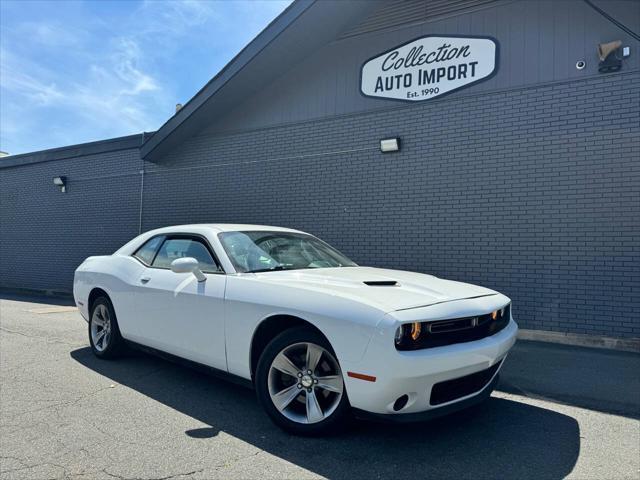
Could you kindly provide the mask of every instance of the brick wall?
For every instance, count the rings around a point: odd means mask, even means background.
[[[142,229],[189,222],[246,222],[290,226],[318,234],[361,264],[415,270],[496,288],[513,298],[515,316],[523,328],[624,337],[640,337],[640,74],[636,72],[525,89],[440,100],[371,113],[300,123],[225,136],[201,136],[193,139],[157,164],[146,164]],[[74,268],[88,255],[110,253],[138,233],[140,182],[138,153],[136,149],[0,169],[0,286],[70,291]],[[378,139],[396,135],[402,138],[402,152],[382,155],[378,150]],[[51,181],[57,174],[69,176],[69,192],[63,195]]]
[[[446,99],[379,112],[289,125],[224,136],[198,136],[167,157],[160,165],[147,164],[143,229],[184,222],[243,222],[289,226],[318,234],[361,264],[421,271],[496,288],[512,298],[516,317],[523,328],[626,337],[640,336],[640,76],[637,72],[489,94]],[[402,138],[402,152],[382,155],[377,148],[379,139],[396,135]]]
[[[0,169],[0,287],[71,292],[74,269],[89,255],[110,254],[138,233],[140,193],[139,171],[141,164],[137,148]],[[63,194],[53,183],[53,178],[61,175],[68,176],[68,192]]]

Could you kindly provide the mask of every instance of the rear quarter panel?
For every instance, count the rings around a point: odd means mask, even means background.
[[[89,297],[92,290],[98,287],[106,292],[111,300],[118,320],[118,324],[123,337],[127,338],[130,332],[135,329],[136,308],[135,299],[135,290],[137,286],[137,282],[145,268],[142,264],[130,256],[116,255],[111,256],[89,257],[77,268],[74,278],[74,298],[84,318],[88,320],[90,312]]]

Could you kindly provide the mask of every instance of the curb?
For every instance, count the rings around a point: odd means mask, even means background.
[[[630,352],[640,353],[640,338],[631,338],[627,339],[590,335],[537,330],[520,329],[518,333],[518,339],[577,346],[605,349]]]
[[[45,290],[22,288],[0,287],[0,293],[6,294],[19,295],[29,296],[34,297],[50,297],[56,299],[73,299],[73,293],[70,291]]]

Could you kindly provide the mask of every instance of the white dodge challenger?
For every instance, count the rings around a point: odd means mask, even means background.
[[[161,228],[140,235],[109,256],[89,257],[75,270],[74,297],[82,316],[87,320],[91,349],[99,358],[113,358],[129,344],[254,385],[261,406],[278,426],[297,434],[320,434],[340,428],[350,410],[360,416],[408,421],[434,417],[470,406],[488,397],[495,386],[502,363],[516,339],[517,326],[512,318],[510,298],[489,289],[418,273],[359,266],[320,239],[300,231],[277,227],[248,225],[206,224]]]

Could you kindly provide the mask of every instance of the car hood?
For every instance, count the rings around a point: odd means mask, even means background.
[[[387,312],[423,307],[439,303],[498,294],[496,292],[486,288],[459,282],[441,279],[430,275],[412,272],[368,267],[344,267],[265,272],[255,274],[261,282],[286,286],[296,289],[304,289],[363,302]]]

